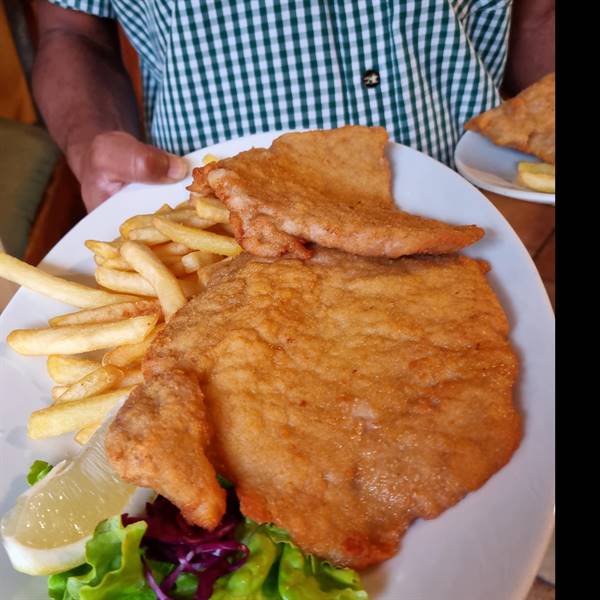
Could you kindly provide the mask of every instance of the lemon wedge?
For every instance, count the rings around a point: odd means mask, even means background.
[[[518,163],[517,178],[517,183],[533,190],[548,193],[555,193],[555,166],[545,163],[536,163],[523,161]]]
[[[3,542],[14,568],[19,571],[32,575],[48,575],[66,570],[85,562],[85,544],[92,536],[96,525],[103,519],[126,512],[138,515],[156,494],[149,489],[136,487],[121,481],[111,468],[104,451],[104,437],[108,424],[108,420],[90,439],[74,459],[57,464],[50,473],[18,498],[14,507],[1,519],[0,530]]]

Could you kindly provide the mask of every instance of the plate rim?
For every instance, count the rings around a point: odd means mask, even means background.
[[[463,133],[456,146],[454,154],[454,159],[458,172],[466,179],[475,186],[501,195],[516,199],[555,206],[555,194],[551,193],[538,192],[534,190],[516,189],[494,184],[478,178],[471,174],[469,165],[462,159],[461,149],[473,136],[477,136],[483,139],[488,139],[477,132],[467,131]],[[505,149],[518,152],[510,147]]]

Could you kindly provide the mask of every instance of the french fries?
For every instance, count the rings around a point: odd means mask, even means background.
[[[167,264],[169,270],[176,278],[187,276],[188,273],[180,260],[178,260]]]
[[[123,222],[119,228],[120,233],[123,238],[128,239],[131,232],[136,229],[152,227],[153,225],[152,221],[155,215],[160,215],[166,218],[177,220],[181,222],[185,221],[186,215],[180,210],[175,210],[167,204],[163,204],[155,213],[136,215]],[[186,206],[187,210],[184,212],[193,214],[193,210]]]
[[[150,283],[140,275],[136,273],[98,267],[96,270],[96,279],[99,284],[109,289],[121,290],[123,291],[127,290],[131,293],[137,294],[137,299],[143,299],[139,296],[156,297],[156,292]],[[190,298],[198,293],[199,289],[195,282],[182,276],[178,281],[186,298]]]
[[[202,287],[205,287],[215,270],[221,265],[232,260],[233,257],[230,257],[216,263],[210,264],[205,266],[201,268],[197,271],[197,275],[199,283]]]
[[[57,403],[79,400],[91,396],[101,394],[117,387],[123,378],[123,371],[112,365],[106,365],[98,368],[67,388],[55,401]]]
[[[129,234],[136,229],[149,228],[153,227],[152,221],[155,215],[153,214],[145,214],[141,215],[136,215],[130,218],[123,222],[119,228],[122,237],[129,240]]]
[[[227,236],[234,237],[235,235],[233,228],[230,223],[218,223],[207,230],[212,232]]]
[[[150,246],[160,244],[170,241],[170,237],[162,233],[151,225],[150,227],[140,227],[129,232],[128,239],[145,243]]]
[[[161,257],[160,257],[155,253],[156,255],[164,265],[170,268],[174,265],[180,263],[181,261],[182,256],[178,255],[169,255]],[[152,251],[154,252],[154,247],[152,247]]]
[[[221,235],[175,223],[161,217],[155,217],[153,221],[155,228],[172,240],[184,244],[194,250],[201,250],[212,253],[227,256],[234,256],[242,252],[242,248],[238,244],[235,239]]]
[[[166,259],[171,257],[182,256],[192,251],[190,248],[182,244],[175,242],[170,242],[153,247],[153,250],[158,257],[164,262]]]
[[[195,251],[181,257],[181,262],[184,268],[187,273],[192,273],[197,271],[201,268],[220,261],[222,257],[218,255],[201,251]]]
[[[105,258],[95,254],[94,259],[98,266],[102,266],[108,268],[132,271],[132,267],[122,257],[114,258]]]
[[[195,206],[197,214],[202,218],[214,221],[216,223],[229,223],[229,211],[225,205],[215,198],[201,196],[196,198],[195,199]]]
[[[102,267],[98,267],[95,273],[95,277],[98,284],[106,288],[117,291],[144,296],[156,297],[156,292],[152,286],[147,280],[137,273],[129,271],[124,271]]]
[[[53,327],[88,323],[99,323],[116,321],[137,316],[153,314],[160,314],[161,310],[160,304],[158,300],[150,299],[143,299],[138,301],[113,304],[92,309],[88,309],[51,318],[48,323]]]
[[[52,355],[47,358],[47,370],[50,377],[55,383],[63,385],[68,385],[76,382],[101,366],[101,363],[93,360],[68,356]]]
[[[547,193],[555,193],[555,169],[554,165],[543,163],[538,163],[522,161],[518,163],[517,183],[536,191]]]
[[[160,235],[150,231],[154,229],[154,225],[153,221],[155,215],[150,214],[148,215],[138,215],[127,220],[120,228],[121,234],[124,238],[143,241],[149,240],[153,242],[156,239],[161,239]],[[193,227],[203,229],[214,225],[217,221],[203,218],[193,208],[183,208],[169,213],[162,214],[160,218]],[[138,230],[144,230],[139,233]]]
[[[166,320],[168,321],[175,312],[185,305],[186,300],[178,280],[150,249],[136,242],[126,241],[121,247],[121,254],[126,261],[133,266],[135,270],[149,282],[158,296]]]
[[[136,385],[143,382],[143,374],[141,368],[133,368],[123,371],[123,377],[120,382],[121,387],[126,387],[132,385]]]
[[[122,223],[119,229],[120,236],[112,241],[88,240],[84,244],[93,254],[96,281],[101,288],[96,289],[55,276],[0,252],[0,277],[81,309],[49,319],[49,328],[14,330],[6,340],[13,350],[24,355],[48,355],[47,372],[54,384],[51,390],[53,405],[31,414],[28,425],[29,436],[36,440],[75,431],[75,441],[84,444],[89,440],[113,406],[127,397],[133,388],[143,382],[141,360],[164,325],[158,321],[167,320],[192,296],[202,291],[201,281],[207,280],[215,265],[226,256],[233,257],[242,251],[233,236],[228,209],[216,199],[191,193],[189,198],[173,207],[165,204],[152,214],[134,215]],[[104,350],[101,361],[75,355]],[[204,161],[211,162],[218,159],[207,154]]]
[[[183,291],[186,298],[190,298],[198,294],[202,289],[199,283],[195,273],[193,273],[178,279]]]
[[[104,258],[117,258],[120,256],[119,249],[121,242],[107,242],[92,240],[87,240],[84,245],[89,249],[95,254]]]
[[[190,196],[188,199],[181,202],[175,206],[175,210],[184,209],[182,208],[191,209],[189,208],[194,209],[195,207],[190,194]]]
[[[137,343],[143,341],[155,326],[159,317],[155,314],[141,316],[109,323],[97,323],[77,325],[69,325],[44,329],[16,330],[10,333],[7,339],[8,344],[18,353],[28,355],[61,354],[77,354],[127,344]]]
[[[0,276],[17,284],[43,294],[66,304],[83,308],[95,307],[135,299],[130,296],[125,296],[93,288],[54,276],[9,255],[0,251]]]
[[[135,386],[130,386],[110,392],[74,401],[59,403],[46,408],[35,411],[31,414],[28,423],[28,436],[33,439],[41,439],[59,435],[81,429],[94,422],[102,421],[116,404],[126,399]]]
[[[84,445],[88,442],[91,437],[101,425],[103,421],[95,421],[79,430],[73,439],[79,444]]]
[[[154,215],[165,215],[172,212],[174,210],[167,204],[163,204],[155,213],[147,214],[135,215],[127,219],[120,225],[119,230],[122,238],[128,239],[131,232],[136,229],[152,227],[152,219]]]
[[[103,356],[102,365],[113,365],[120,368],[128,367],[134,364],[139,363],[155,338],[162,328],[162,325],[155,328],[145,339],[138,343],[123,345],[116,348],[108,352]]]
[[[53,386],[51,393],[52,400],[54,401],[58,400],[63,393],[67,390],[69,386]]]
[[[196,210],[192,208],[188,209],[183,209],[164,216],[165,219],[191,227],[195,227],[200,229],[204,229],[216,224],[216,221],[204,218],[197,214]]]

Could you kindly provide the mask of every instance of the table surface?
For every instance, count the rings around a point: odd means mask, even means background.
[[[482,191],[486,196],[504,216],[520,237],[533,259],[544,283],[553,307],[555,306],[555,210],[554,206],[512,199],[487,191]],[[554,587],[539,577],[535,581],[526,600],[555,600],[555,591]],[[554,547],[552,543],[540,572],[547,579],[554,582]],[[0,280],[0,313],[17,287]]]

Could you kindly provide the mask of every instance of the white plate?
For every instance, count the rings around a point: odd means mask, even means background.
[[[516,183],[517,165],[519,161],[536,162],[542,162],[537,157],[508,148],[493,144],[490,140],[476,132],[467,131],[462,137],[455,150],[455,163],[460,173],[473,184],[481,188],[503,195],[519,199],[542,203],[555,204],[555,194],[536,192]]]
[[[515,398],[525,417],[524,440],[509,464],[483,486],[434,521],[418,521],[410,529],[397,556],[362,576],[373,600],[516,600],[524,597],[538,569],[553,526],[554,494],[554,316],[541,280],[528,253],[506,221],[486,198],[455,172],[428,157],[405,146],[390,144],[389,155],[393,165],[395,196],[400,206],[409,211],[455,223],[475,223],[485,228],[486,238],[467,251],[470,255],[487,259],[493,265],[489,278],[508,315],[511,325],[511,339],[520,357],[522,367]],[[51,385],[45,370],[45,358],[19,357],[3,342],[10,331],[16,328],[43,326],[48,318],[71,309],[22,288],[0,317],[0,454],[3,464],[0,473],[0,512],[5,512],[26,486],[24,477],[31,462],[38,457],[54,463],[76,449],[69,436],[45,441],[29,441],[26,436],[26,420],[31,411],[47,405]],[[113,239],[120,223],[132,214],[151,212],[166,202],[173,204],[185,200],[188,181],[166,186],[133,185],[119,192],[70,231],[46,257],[43,267],[56,273],[70,274],[78,272],[89,278],[95,266],[84,244],[85,239]],[[3,600],[45,598],[45,579],[24,576],[12,570],[5,554],[0,552],[0,577]],[[272,132],[223,143],[189,155],[190,164],[198,165],[206,151],[223,158],[254,146],[267,146],[277,134]]]

